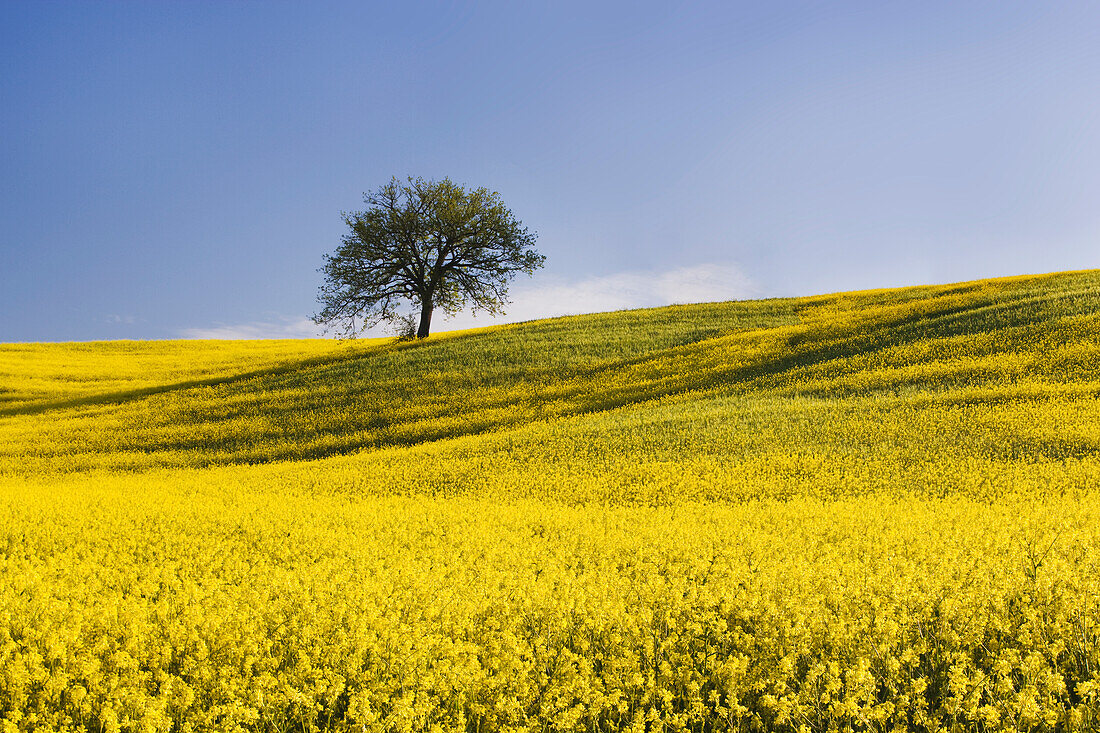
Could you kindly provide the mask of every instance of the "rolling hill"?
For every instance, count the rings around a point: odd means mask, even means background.
[[[0,714],[14,730],[653,730],[1089,730],[1100,718],[1100,270],[810,297],[689,305],[552,319],[434,336],[424,341],[131,342],[0,345]]]

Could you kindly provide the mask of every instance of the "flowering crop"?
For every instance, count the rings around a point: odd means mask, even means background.
[[[567,318],[433,337],[424,343],[230,342],[0,345],[0,730],[137,731],[691,730],[786,731],[1097,730],[1100,717],[1100,272],[1089,272],[809,298],[698,305]]]

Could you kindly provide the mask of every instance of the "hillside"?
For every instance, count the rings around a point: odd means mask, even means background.
[[[973,482],[951,470],[942,482],[921,473],[944,461],[981,463],[983,475],[1064,470],[1075,462],[1097,460],[1100,435],[1094,398],[1100,390],[1100,274],[1096,271],[806,298],[707,304],[563,318],[433,337],[424,343],[303,341],[275,342],[166,342],[0,346],[4,393],[0,408],[0,475],[260,463],[355,455],[370,463],[407,464],[402,452],[373,453],[379,448],[417,446],[410,455],[439,463],[424,473],[468,489],[478,482],[456,472],[455,457],[481,452],[497,461],[541,464],[535,474],[571,466],[601,474],[604,462],[703,461],[711,473],[766,473],[786,491],[861,490],[895,480],[909,488],[938,490]],[[824,476],[815,467],[826,459],[845,478]],[[722,475],[704,493],[720,499]],[[402,484],[416,490],[416,475]],[[814,473],[812,486],[798,477]]]
[[[1100,270],[800,298],[703,304],[562,318],[432,336],[425,340],[0,344],[0,730],[513,731],[740,730],[797,731],[1096,730],[1100,717]]]

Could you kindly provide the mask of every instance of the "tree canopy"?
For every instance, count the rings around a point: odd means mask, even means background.
[[[507,285],[517,272],[533,273],[546,259],[533,248],[536,236],[522,225],[497,194],[483,187],[467,190],[446,178],[439,181],[410,178],[403,182],[396,177],[376,191],[363,195],[367,210],[342,214],[349,230],[334,253],[325,256],[319,299],[323,309],[313,317],[315,322],[337,330],[343,336],[351,337],[382,321],[415,323],[419,311],[416,338],[423,338],[429,335],[432,315],[436,309],[452,314],[470,306],[475,311],[500,314],[507,302]]]

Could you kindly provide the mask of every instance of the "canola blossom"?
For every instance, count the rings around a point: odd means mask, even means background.
[[[563,318],[435,336],[417,343],[300,341],[0,345],[0,730],[7,731],[932,731],[1089,731],[1100,724],[1100,271],[800,298],[706,304]]]

